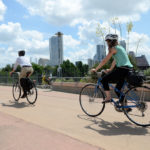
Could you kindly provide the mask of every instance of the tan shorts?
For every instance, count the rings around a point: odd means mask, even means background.
[[[19,79],[24,78],[26,77],[27,73],[27,72],[31,72],[32,75],[33,71],[33,68],[31,67],[22,67],[19,77]]]

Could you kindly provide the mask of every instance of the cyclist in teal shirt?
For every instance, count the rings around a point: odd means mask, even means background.
[[[104,101],[102,102],[111,102],[111,97],[109,89],[109,82],[117,83],[116,86],[117,89],[121,90],[122,87],[126,76],[127,76],[129,71],[133,66],[130,61],[127,54],[126,50],[120,45],[118,43],[118,35],[116,34],[108,34],[107,36],[106,34],[105,41],[107,42],[108,48],[109,51],[107,55],[100,63],[96,68],[91,70],[92,72],[96,72],[101,68],[112,58],[114,59],[110,68],[110,69],[105,70],[106,74],[102,79],[101,84],[102,82],[106,95],[106,97]],[[120,96],[119,92],[116,92],[117,95]]]
[[[125,66],[132,67],[134,66],[132,65],[125,50],[122,46],[118,45],[116,47],[115,45],[116,52],[117,50],[116,54],[115,54],[112,56],[114,59],[116,63],[116,66],[119,67]]]

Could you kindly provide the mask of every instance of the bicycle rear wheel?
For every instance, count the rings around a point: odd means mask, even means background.
[[[37,89],[35,84],[33,82],[32,85],[33,83],[33,88],[29,90],[31,91],[27,92],[27,97],[26,95],[27,100],[30,104],[34,104],[36,102],[37,98]]]
[[[129,90],[125,93],[125,98],[123,104],[123,109],[125,114],[129,120],[137,125],[142,126],[150,126],[150,88],[146,86],[143,86],[139,87],[134,87]],[[129,108],[133,109],[129,112],[128,113],[128,108]]]
[[[105,107],[105,103],[102,103],[102,102],[104,99],[104,95],[100,88],[97,88],[97,85],[93,84],[88,84],[86,85],[82,88],[79,96],[79,100],[81,108],[85,114],[89,115],[87,116],[95,117],[101,114],[103,111]]]
[[[18,101],[21,95],[21,88],[19,84],[18,83],[17,81],[15,84],[13,84],[12,92],[14,100],[17,101]]]

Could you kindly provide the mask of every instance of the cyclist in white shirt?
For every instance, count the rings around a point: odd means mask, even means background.
[[[15,71],[18,65],[21,67],[21,71],[19,77],[19,82],[21,78],[25,78],[27,76],[27,72],[30,72],[29,76],[33,73],[33,69],[31,64],[29,60],[25,57],[25,51],[24,50],[20,50],[18,53],[19,57],[17,58],[12,71],[11,70],[10,75]],[[22,94],[21,98],[25,98],[27,94],[26,91],[23,91],[23,96]]]

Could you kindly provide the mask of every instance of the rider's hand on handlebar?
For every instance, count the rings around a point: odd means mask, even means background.
[[[8,74],[10,74],[11,77],[13,72],[14,71],[12,71]]]
[[[110,72],[112,70],[110,69],[106,69],[105,72],[106,73]]]
[[[91,73],[96,72],[97,72],[95,68],[94,68],[90,70]]]

